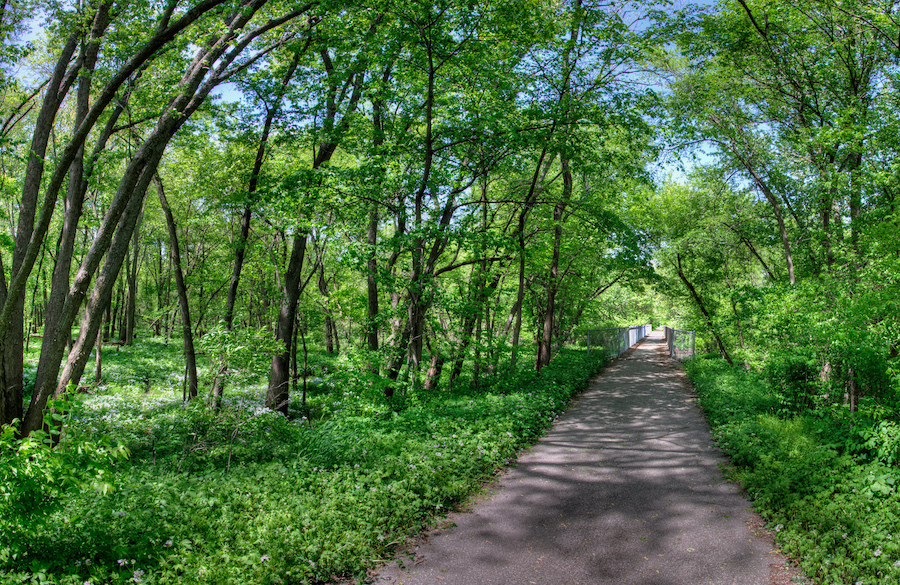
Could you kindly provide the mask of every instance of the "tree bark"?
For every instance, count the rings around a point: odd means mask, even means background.
[[[436,389],[440,379],[445,359],[444,355],[440,351],[435,349],[427,339],[426,341],[427,349],[431,355],[430,364],[425,376],[424,389],[429,391]]]
[[[136,151],[123,174],[116,192],[75,277],[62,310],[59,331],[69,331],[87,294],[87,288],[104,255],[106,260],[90,295],[79,335],[70,352],[53,396],[61,394],[70,382],[77,384],[84,370],[123,261],[148,188],[167,144],[177,131],[205,100],[214,87],[231,74],[229,68],[241,53],[256,37],[302,13],[302,8],[271,20],[237,38],[240,32],[263,4],[265,0],[247,0],[245,9],[230,13],[222,37],[209,39],[207,47],[199,51],[181,81],[178,94],[170,100],[156,127]],[[41,426],[43,410],[50,395],[49,384],[40,389],[36,388],[22,425],[22,433],[27,434]],[[49,221],[44,222],[44,213],[51,213],[45,201],[41,220],[32,237],[43,236]],[[9,296],[0,319],[0,326],[11,305]],[[91,119],[91,113],[76,132],[76,139],[80,134]],[[57,180],[55,174],[47,188],[49,197]],[[52,360],[47,366],[58,372],[59,362]],[[199,17],[194,8],[176,22],[181,23],[188,14]],[[11,282],[18,287],[19,272]],[[30,243],[26,256],[26,264],[31,253]],[[73,159],[64,157],[67,165]]]
[[[133,345],[136,322],[137,284],[140,262],[139,263],[140,249],[140,226],[143,213],[141,213],[138,218],[132,237],[131,250],[126,256],[126,275],[127,291],[124,345],[129,346]]]
[[[676,255],[677,261],[677,270],[679,277],[688,289],[692,297],[698,306],[705,318],[708,327],[715,339],[719,348],[721,354],[726,361],[733,366],[733,362],[722,341],[712,320],[711,316],[701,298],[693,285],[687,278],[683,271],[680,253],[679,255]]]
[[[275,339],[283,343],[284,351],[273,356],[269,377],[269,382],[266,397],[266,406],[287,415],[289,403],[290,365],[290,350],[292,343],[297,304],[301,290],[303,265],[305,258],[307,243],[307,234],[303,231],[298,231],[293,238],[290,259],[284,276],[285,286],[281,307],[277,321]]]
[[[317,286],[319,291],[323,298],[323,305],[325,317],[324,322],[324,330],[326,349],[326,353],[331,354],[336,353],[335,348],[338,342],[333,308],[328,284],[330,279],[326,279],[324,265],[325,245],[324,241],[320,247],[318,239],[315,239],[313,243],[317,259]]]
[[[377,208],[374,203],[369,213],[369,220],[367,230],[367,243],[369,247],[369,256],[367,262],[367,321],[366,325],[367,345],[370,352],[377,352],[379,348],[379,325],[378,321],[379,313],[378,285],[376,277],[378,266],[376,246],[378,225],[379,221]]]
[[[249,232],[252,213],[255,202],[259,178],[264,162],[272,126],[279,110],[281,102],[299,63],[301,52],[296,51],[279,89],[274,104],[267,108],[263,126],[247,190],[247,201],[241,217],[241,224],[239,236],[235,249],[235,257],[230,285],[226,303],[224,320],[227,331],[232,331],[235,304],[249,236]]]
[[[0,423],[9,424],[15,419],[22,419],[24,403],[23,397],[24,313],[25,299],[24,291],[27,279],[17,275],[31,272],[42,242],[33,244],[34,224],[37,211],[38,198],[46,153],[57,112],[76,78],[77,69],[66,71],[69,63],[77,48],[82,31],[76,29],[70,35],[60,52],[35,123],[24,178],[10,272],[11,279],[0,318],[0,323],[3,327],[0,337],[3,341],[1,358],[3,362],[0,392],[4,394],[2,417]],[[29,266],[28,251],[34,253]],[[0,275],[6,289],[6,275]]]
[[[563,189],[561,198],[554,207],[553,215],[554,227],[554,236],[553,247],[547,285],[547,300],[544,312],[543,326],[537,353],[536,369],[539,374],[541,369],[549,364],[552,356],[552,344],[556,306],[556,297],[559,285],[559,266],[562,237],[562,223],[565,210],[572,196],[573,188],[573,178],[569,162],[565,156],[561,156],[560,160],[563,177]]]
[[[198,396],[198,380],[196,360],[187,289],[181,264],[180,247],[175,220],[164,191],[163,183],[158,175],[154,175],[154,182],[165,217],[168,231],[177,292],[182,322],[183,344],[186,363],[187,389],[187,400],[189,401]]]

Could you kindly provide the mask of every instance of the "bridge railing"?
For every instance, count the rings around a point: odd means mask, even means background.
[[[665,335],[670,357],[682,361],[693,358],[695,354],[695,331],[679,330],[665,326]]]
[[[606,357],[618,357],[650,333],[652,326],[648,325],[625,327],[593,329],[585,331],[585,344],[588,352],[600,350],[605,351]]]

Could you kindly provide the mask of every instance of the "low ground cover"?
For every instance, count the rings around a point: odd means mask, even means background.
[[[765,517],[783,550],[797,558],[807,574],[824,584],[900,584],[900,474],[896,467],[900,453],[900,441],[895,392],[861,398],[859,411],[851,414],[839,394],[818,379],[801,379],[801,384],[787,383],[802,378],[781,370],[757,372],[729,366],[721,360],[700,358],[688,363],[687,370],[720,447],[729,455],[734,466],[731,472],[747,491],[758,511]]]
[[[388,401],[380,391],[347,384],[347,376],[319,377],[310,385],[307,409],[292,405],[297,417],[288,418],[263,408],[263,387],[230,388],[223,410],[216,412],[199,401],[183,407],[179,382],[163,366],[138,355],[131,357],[144,368],[139,376],[112,361],[107,374],[111,384],[62,407],[68,412],[63,443],[52,452],[38,440],[23,446],[8,431],[1,442],[0,484],[15,485],[0,494],[0,583],[303,583],[328,582],[336,576],[362,577],[377,561],[391,557],[398,543],[468,495],[542,433],[603,363],[599,353],[564,351],[537,378],[531,370],[507,376],[489,389],[407,393]],[[313,422],[302,414],[316,412]]]

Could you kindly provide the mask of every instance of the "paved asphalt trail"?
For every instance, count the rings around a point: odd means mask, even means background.
[[[785,562],[766,537],[757,536],[747,525],[756,522],[747,500],[723,476],[718,465],[724,458],[711,444],[708,428],[684,384],[684,373],[667,357],[662,332],[658,330],[603,372],[533,448],[519,457],[517,465],[502,476],[495,488],[467,512],[452,515],[450,527],[430,533],[412,558],[401,556],[403,568],[392,562],[375,577],[375,584],[413,585],[566,584],[597,585],[768,585]]]

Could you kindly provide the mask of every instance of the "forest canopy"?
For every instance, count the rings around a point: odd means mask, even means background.
[[[546,3],[329,3],[207,2],[55,4],[43,15],[48,25],[40,36],[24,32],[37,24],[23,4],[12,4],[3,16],[5,44],[3,187],[8,219],[4,265],[2,329],[4,349],[2,421],[21,420],[22,434],[40,428],[47,402],[80,385],[97,340],[132,345],[136,336],[182,337],[189,400],[203,390],[219,401],[228,382],[229,359],[220,357],[209,380],[197,375],[196,343],[218,330],[221,344],[238,335],[271,340],[267,405],[287,414],[299,332],[330,352],[343,352],[373,374],[388,396],[398,388],[451,387],[469,363],[474,381],[527,358],[539,369],[588,322],[613,324],[631,316],[633,303],[596,304],[611,287],[641,289],[651,264],[640,228],[627,221],[620,206],[624,194],[643,192],[652,183],[645,165],[654,157],[653,110],[660,104],[648,87],[646,53],[666,40],[645,6]],[[24,343],[33,336],[42,349],[33,379],[25,383]],[[46,76],[36,87],[25,72]]]

